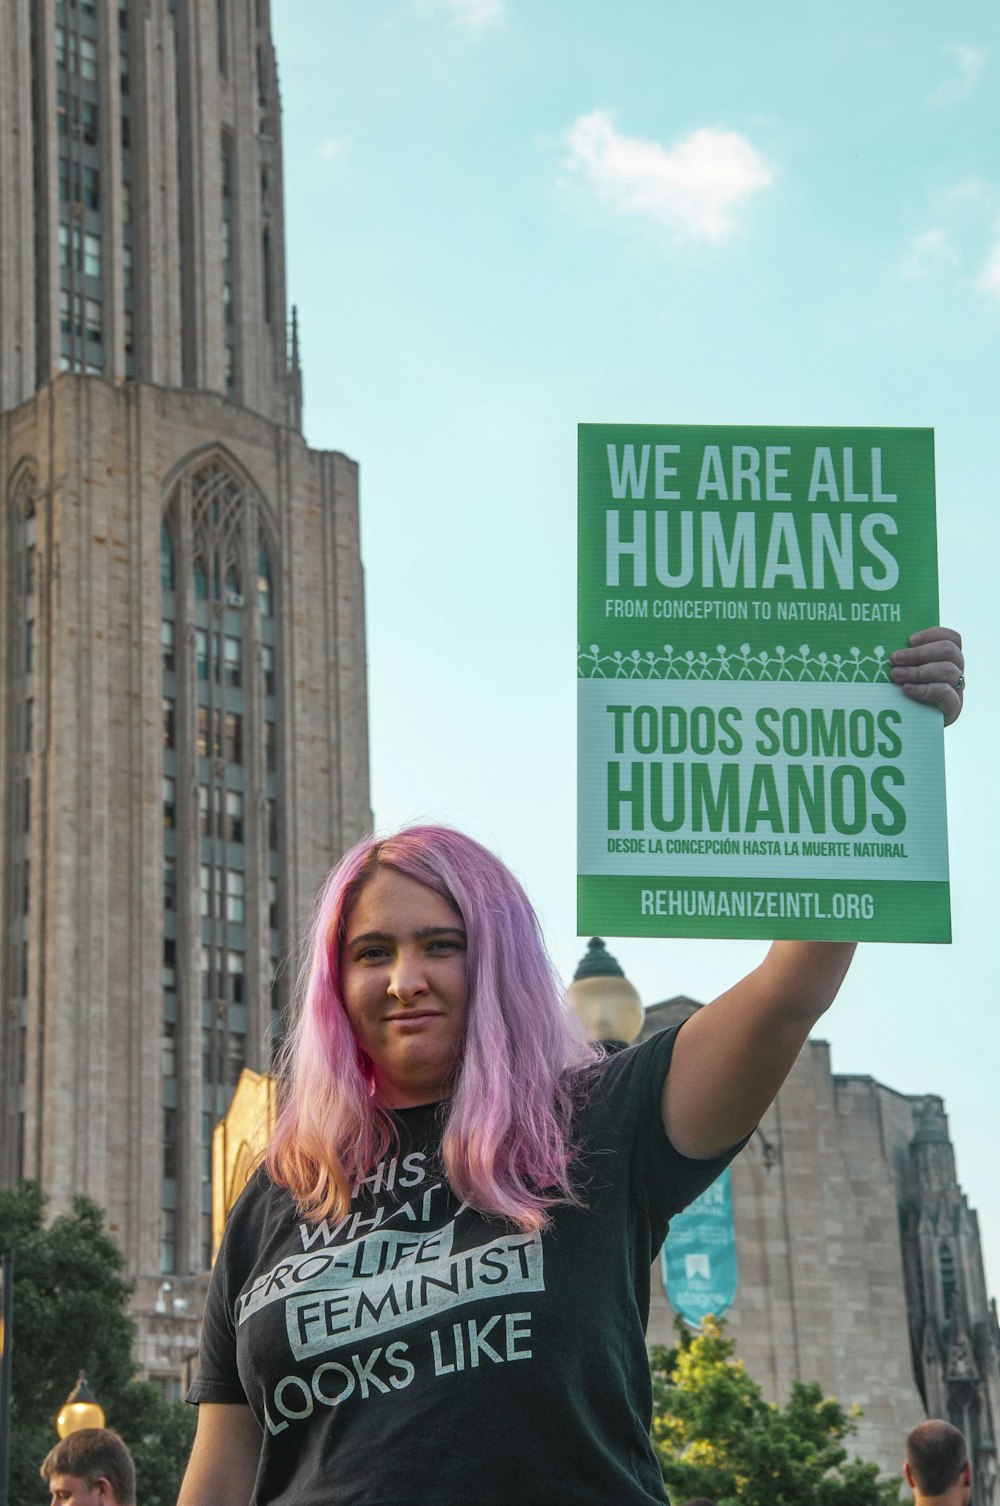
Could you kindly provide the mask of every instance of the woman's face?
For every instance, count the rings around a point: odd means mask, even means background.
[[[451,905],[434,891],[391,868],[382,867],[364,885],[347,915],[342,963],[345,1005],[355,1036],[373,1063],[378,1090],[392,1108],[404,1108],[437,1101],[447,1095],[462,1053],[467,1001],[466,936],[461,918]]]

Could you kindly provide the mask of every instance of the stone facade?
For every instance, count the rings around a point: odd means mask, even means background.
[[[286,323],[280,96],[266,0],[4,0],[0,19],[0,411],[16,408],[62,369],[229,395],[252,412],[280,423],[299,424],[300,376],[289,356]]]
[[[815,1381],[845,1404],[862,1407],[855,1450],[887,1473],[899,1473],[905,1433],[926,1416],[947,1417],[966,1432],[974,1462],[988,1459],[1000,1426],[1000,1337],[995,1306],[987,1297],[976,1219],[960,1190],[940,1099],[902,1095],[868,1077],[835,1075],[826,1042],[810,1040],[756,1133],[733,1165],[732,1185],[739,1271],[738,1295],[726,1319],[747,1368],[771,1400],[785,1400],[793,1380]],[[658,1266],[654,1270],[650,1343],[673,1343],[673,1320]],[[641,1039],[686,1017],[700,1007],[694,1000],[679,998],[648,1008]],[[985,1468],[979,1469],[973,1506],[993,1506]]]
[[[363,580],[358,544],[358,466],[343,454],[311,451],[300,434],[301,381],[295,335],[286,334],[279,103],[266,0],[11,0],[0,7],[0,740],[1,929],[0,1177],[39,1177],[57,1213],[81,1192],[103,1204],[135,1284],[141,1364],[170,1389],[195,1345],[211,1242],[210,1140],[242,1067],[267,1069],[291,989],[294,950],[318,885],[334,860],[370,825]]]

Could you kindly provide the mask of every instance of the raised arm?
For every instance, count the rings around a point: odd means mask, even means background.
[[[198,1423],[194,1444],[178,1497],[177,1506],[248,1506],[253,1493],[262,1442],[261,1431],[248,1405],[202,1403],[199,1407]]]
[[[679,1033],[662,1096],[663,1123],[672,1143],[683,1155],[706,1159],[725,1151],[749,1134],[773,1100],[799,1054],[813,1025],[834,1000],[852,959],[854,943],[785,940],[773,944],[762,964],[719,998],[689,1019]],[[891,676],[909,698],[939,706],[947,726],[962,712],[964,686],[964,660],[959,633],[936,626],[912,635],[907,648],[893,653]]]
[[[684,1155],[706,1159],[723,1152],[749,1134],[773,1100],[807,1039],[810,1029],[834,999],[852,959],[855,944],[788,940],[774,942],[760,966],[686,1022],[678,1035],[662,1096],[663,1122],[672,1144]]]

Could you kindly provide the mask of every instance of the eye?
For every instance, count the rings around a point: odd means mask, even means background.
[[[353,954],[353,962],[372,964],[384,960],[388,955],[388,949],[382,945],[368,944]]]

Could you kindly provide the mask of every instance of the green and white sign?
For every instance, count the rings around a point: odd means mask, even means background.
[[[579,839],[578,928],[581,934],[782,937],[946,942],[950,937],[942,723],[938,709],[909,701],[890,681],[888,655],[915,631],[938,622],[933,439],[931,430],[582,425],[579,432]]]
[[[730,1171],[727,1167],[711,1186],[683,1211],[671,1219],[669,1233],[661,1252],[662,1274],[666,1295],[672,1307],[693,1327],[699,1327],[707,1313],[722,1318],[732,1305],[738,1287],[738,1272]]]

